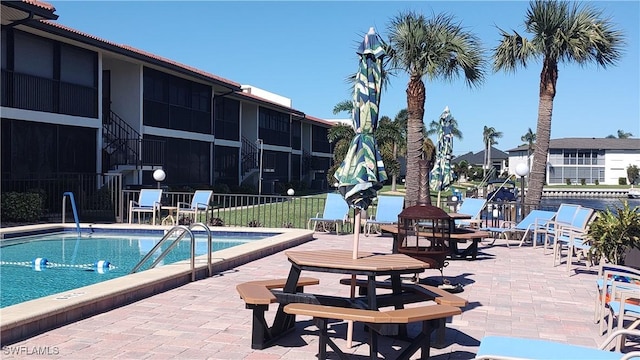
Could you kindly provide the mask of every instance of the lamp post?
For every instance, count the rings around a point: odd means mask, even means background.
[[[262,191],[262,181],[263,161],[263,140],[261,139],[257,139],[257,143],[259,146],[260,155],[259,156],[259,195],[261,195]]]
[[[521,219],[524,218],[524,213],[525,191],[525,178],[529,173],[530,169],[527,163],[519,163],[516,167],[515,171],[516,175],[520,176],[521,178],[521,185],[520,208],[520,213]]]
[[[157,188],[160,189],[161,182],[165,180],[166,176],[166,175],[165,171],[161,169],[158,169],[153,172],[153,177],[157,182]]]

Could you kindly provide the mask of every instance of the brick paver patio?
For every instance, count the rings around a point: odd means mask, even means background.
[[[251,323],[251,310],[247,310],[235,290],[236,284],[255,279],[286,277],[290,267],[285,255],[281,252],[213,276],[137,302],[42,334],[3,349],[3,358],[31,358],[34,350],[48,351],[46,358],[86,359],[315,359],[317,352],[317,329],[308,318],[298,317],[297,328],[272,347],[262,350],[250,349]],[[546,339],[595,347],[605,338],[598,333],[598,325],[593,323],[593,307],[595,292],[595,270],[580,266],[569,277],[564,266],[553,267],[551,255],[544,255],[541,248],[506,246],[503,241],[493,246],[481,244],[479,257],[477,261],[451,260],[443,273],[453,283],[463,283],[465,291],[457,295],[467,298],[469,305],[447,325],[445,344],[431,348],[432,359],[473,359],[481,337],[492,334]],[[353,235],[317,234],[317,238],[296,248],[302,250],[337,248],[351,249]],[[349,288],[338,283],[341,274],[303,273],[320,279],[320,284],[308,289],[317,293],[347,296]],[[392,238],[375,236],[360,237],[360,250],[389,252]],[[352,351],[359,359],[368,356],[367,336],[357,324]],[[332,326],[338,345],[344,349],[346,323],[337,323]],[[388,346],[397,340],[382,337],[380,347],[383,357],[398,349]],[[438,279],[438,270],[429,270],[420,277]],[[8,350],[18,351],[20,355],[9,355]],[[268,314],[273,317],[276,304]]]

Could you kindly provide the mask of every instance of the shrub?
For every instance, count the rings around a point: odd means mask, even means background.
[[[619,185],[627,185],[627,179],[624,177],[619,177],[618,182]]]
[[[628,250],[632,248],[640,248],[640,207],[631,208],[627,201],[623,201],[623,207],[616,207],[614,211],[608,208],[607,210],[599,214],[590,226],[587,235],[588,240],[591,246],[589,250],[589,254],[597,259],[604,257],[611,263],[620,265],[624,264],[624,257]]]
[[[43,209],[42,205],[43,201],[41,193],[24,193],[10,192],[2,195],[1,203],[2,213],[1,213],[3,221],[30,222],[34,222],[38,220],[43,213]]]
[[[214,217],[216,218],[211,218],[208,223],[208,225],[213,226],[224,226],[224,221],[220,218]]]
[[[262,227],[261,223],[257,220],[252,220],[248,222],[248,227]]]
[[[581,185],[584,185],[582,186],[586,185],[586,179],[582,178],[580,180]]]
[[[567,178],[565,179],[566,185],[571,185],[571,180],[570,178]]]
[[[600,184],[598,179],[595,179],[594,182],[595,185],[599,185]]]

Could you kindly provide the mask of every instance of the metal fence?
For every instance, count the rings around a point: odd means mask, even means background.
[[[138,200],[140,190],[122,190],[121,177],[102,174],[70,174],[53,178],[45,177],[35,177],[29,180],[2,180],[2,192],[37,192],[42,194],[44,213],[40,221],[51,222],[58,222],[62,217],[61,199],[64,192],[74,192],[81,222],[128,222],[129,205],[132,200]],[[291,196],[213,193],[211,208],[204,219],[197,219],[212,225],[262,227],[271,228],[281,227],[298,228],[306,228],[309,218],[315,217],[323,212],[326,199],[324,194],[305,196]],[[498,226],[503,221],[518,221],[522,219],[519,202],[491,202],[481,211],[482,226]],[[194,193],[186,192],[163,191],[162,204],[166,206],[177,206],[181,203],[190,204]],[[444,199],[439,206],[449,212],[455,212],[461,202]],[[375,215],[377,206],[374,202],[362,219]],[[168,216],[168,209],[161,212],[161,218]],[[354,218],[354,210],[350,209],[350,219]],[[526,208],[525,215],[530,211]]]

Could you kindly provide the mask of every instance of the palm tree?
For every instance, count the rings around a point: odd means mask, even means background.
[[[443,79],[450,80],[463,76],[468,86],[479,85],[484,78],[484,63],[481,45],[477,37],[466,31],[450,15],[440,14],[430,19],[414,12],[404,12],[393,18],[388,27],[388,55],[391,67],[405,71],[409,76],[409,82],[407,86],[407,151],[406,202],[409,207],[417,202],[419,191],[419,175],[418,161],[423,158],[425,142],[423,132],[423,121],[426,92],[423,76],[430,80]]]
[[[527,146],[527,164],[530,168],[531,167],[530,160],[531,153],[534,147],[534,144],[536,140],[536,135],[532,130],[531,128],[528,128],[528,131],[521,137],[521,141],[525,142]]]
[[[454,137],[460,140],[464,139],[463,138],[463,135],[458,126],[457,120],[452,116],[451,119],[451,132]],[[440,125],[439,121],[432,120],[429,124],[428,130],[427,130],[426,134],[429,136],[438,134],[438,133],[440,129]]]
[[[333,114],[336,115],[342,112],[346,112],[350,114],[353,110],[353,102],[350,100],[343,100],[335,105],[333,109]]]
[[[397,191],[397,179],[400,172],[400,164],[397,160],[399,156],[406,156],[406,135],[407,113],[407,109],[402,109],[388,125],[380,123],[376,131],[376,139],[381,147],[391,143],[391,155],[390,166],[397,166],[397,174],[395,171],[387,172],[391,174],[391,191]],[[386,168],[388,165],[383,153],[383,160]]]
[[[620,129],[620,130],[617,131],[617,137],[614,135],[609,135],[605,138],[612,138],[627,139],[633,137],[633,134]]]
[[[329,143],[335,143],[333,151],[333,165],[327,170],[327,180],[330,187],[335,181],[334,174],[344,159],[348,151],[351,141],[355,136],[355,132],[352,126],[350,125],[340,123],[333,126],[328,130],[327,136]]]
[[[378,145],[378,148],[382,157],[385,169],[387,173],[392,178],[392,190],[395,190],[397,177],[400,173],[400,165],[397,159],[397,144],[403,141],[403,132],[396,122],[392,121],[388,116],[382,116],[374,133],[374,136]]]
[[[498,132],[494,127],[490,127],[484,126],[483,131],[483,140],[485,147],[485,153],[484,162],[485,166],[483,166],[483,179],[486,175],[486,170],[492,168],[491,153],[491,147],[499,142],[497,142],[496,138],[500,138],[503,136],[503,132]]]
[[[524,21],[526,31],[533,35],[531,40],[514,31],[512,35],[500,29],[502,40],[494,50],[494,70],[513,72],[520,66],[526,67],[530,61],[542,59],[542,68],[540,78],[538,116],[536,133],[537,138],[526,201],[529,206],[539,206],[545,177],[547,156],[550,138],[553,103],[556,92],[559,63],[577,63],[583,66],[592,62],[604,68],[617,62],[622,55],[621,50],[624,44],[624,35],[614,28],[613,24],[598,11],[587,5],[563,1],[536,0],[531,2]]]

